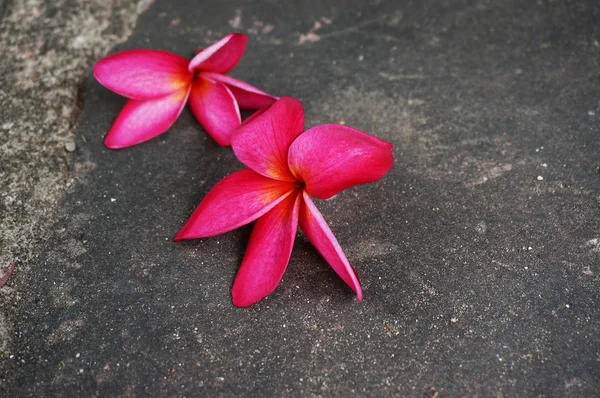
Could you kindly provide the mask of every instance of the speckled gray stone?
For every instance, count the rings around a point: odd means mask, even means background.
[[[93,62],[116,44],[129,36],[139,14],[151,3],[147,0],[123,0],[108,2],[101,0],[72,0],[44,1],[9,0],[0,2],[0,46],[2,53],[0,60],[0,116],[0,273],[4,273],[11,263],[16,265],[15,271],[8,283],[0,291],[0,356],[7,359],[18,336],[12,326],[20,311],[19,303],[23,293],[31,290],[25,281],[27,277],[37,276],[39,256],[48,246],[48,238],[54,233],[53,226],[57,219],[57,209],[62,198],[72,190],[73,184],[87,173],[88,167],[83,163],[74,164],[68,153],[75,149],[75,132],[81,109],[81,99],[79,89]],[[0,361],[0,387],[6,383],[5,361]]]
[[[231,306],[230,289],[251,230],[249,226],[218,237],[175,244],[171,239],[209,189],[226,174],[241,168],[231,151],[213,143],[187,109],[167,134],[131,149],[112,151],[103,147],[101,140],[126,100],[101,87],[90,75],[81,88],[82,113],[76,131],[77,148],[64,174],[74,180],[46,231],[49,236],[23,266],[29,269],[13,281],[14,308],[4,313],[15,322],[5,356],[2,388],[11,396],[281,396],[591,396],[600,395],[600,225],[599,122],[600,6],[594,1],[552,2],[433,1],[156,1],[140,18],[132,36],[112,51],[138,47],[162,48],[187,56],[233,30],[250,34],[248,49],[233,75],[274,94],[297,96],[305,105],[307,127],[328,122],[344,123],[372,133],[395,144],[396,165],[381,182],[349,189],[331,200],[316,202],[363,281],[364,301],[359,303],[300,233],[287,272],[274,294],[246,310]]]

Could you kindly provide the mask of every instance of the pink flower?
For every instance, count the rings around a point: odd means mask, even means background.
[[[346,188],[359,184],[373,182],[381,178],[393,165],[392,144],[386,142],[350,127],[330,124],[314,127],[304,132],[304,118],[302,106],[296,98],[284,97],[263,112],[257,112],[237,129],[232,136],[232,147],[239,160],[250,168],[232,173],[214,186],[176,236],[174,241],[215,236],[232,230],[256,220],[249,244],[233,286],[232,293],[234,305],[242,307],[253,304],[273,291],[281,279],[289,261],[298,224],[312,243],[335,271],[356,294],[359,301],[363,298],[359,280],[323,217],[311,200],[310,195],[323,199],[329,198]]]
[[[247,35],[232,33],[207,48],[202,50],[190,61],[185,58],[165,51],[142,49],[123,51],[100,60],[94,67],[94,75],[99,82],[111,90],[130,99],[117,118],[105,139],[105,145],[114,149],[126,147],[146,141],[166,131],[175,121],[183,109],[188,99],[193,113],[204,128],[221,146],[230,145],[230,134],[241,122],[240,109],[249,110],[261,109],[272,104],[277,98],[270,95],[242,81],[225,75],[229,71],[236,65],[242,56],[247,42]]]

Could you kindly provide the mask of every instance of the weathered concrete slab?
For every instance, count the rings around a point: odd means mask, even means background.
[[[17,266],[12,280],[36,271],[35,262],[52,231],[51,227],[57,219],[57,208],[61,200],[70,190],[76,179],[84,175],[84,170],[74,170],[69,150],[73,150],[76,123],[80,117],[81,105],[78,90],[91,65],[117,43],[126,39],[132,30],[138,15],[149,5],[147,1],[59,1],[49,2],[16,0],[0,2],[0,46],[2,53],[0,60],[0,208],[0,273],[8,269],[10,263]],[[0,291],[0,356],[9,358],[15,316],[19,311],[18,301],[23,290],[10,283]]]
[[[171,239],[207,191],[225,175],[242,167],[230,151],[215,145],[186,110],[167,135],[122,152],[105,149],[101,140],[125,101],[88,78],[80,91],[84,106],[68,176],[78,176],[61,205],[49,239],[39,246],[39,255],[13,282],[15,324],[5,360],[3,388],[12,396],[279,395],[460,395],[552,395],[591,396],[600,394],[600,218],[599,129],[600,107],[600,7],[593,1],[555,2],[417,1],[202,2],[182,1],[156,1],[140,19],[130,39],[112,51],[137,47],[164,48],[187,56],[233,29],[251,34],[247,53],[233,74],[277,95],[295,95],[305,103],[308,125],[342,121],[395,143],[397,162],[391,173],[379,183],[352,189],[319,206],[361,277],[366,298],[360,304],[302,236],[298,238],[285,279],[269,298],[245,311],[230,305],[230,287],[248,241],[249,227],[215,238],[175,245]]]

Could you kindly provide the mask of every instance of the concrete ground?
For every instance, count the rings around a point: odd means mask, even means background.
[[[7,396],[321,396],[600,396],[600,13],[597,1],[375,0],[242,1],[10,0],[1,4],[0,113],[0,272],[15,264],[14,272],[0,292],[0,396]],[[221,177],[241,168],[231,151],[214,144],[187,109],[166,135],[130,149],[114,151],[104,148],[102,140],[125,101],[93,80],[90,66],[103,55],[132,47],[160,48],[188,56],[233,30],[249,34],[247,53],[232,74],[273,94],[297,96],[305,106],[307,126],[331,122],[348,124],[394,143],[396,165],[381,182],[349,189],[330,200],[317,203],[362,280],[365,298],[360,304],[300,233],[286,275],[274,294],[246,310],[231,306],[230,289],[252,227],[246,227],[219,237],[176,244],[171,239],[206,193]]]

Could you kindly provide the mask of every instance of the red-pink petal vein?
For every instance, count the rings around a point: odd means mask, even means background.
[[[148,140],[167,131],[176,120],[185,105],[189,92],[189,90],[184,89],[169,96],[147,101],[129,100],[116,119],[107,135],[105,139],[105,145],[110,148],[115,149],[131,146]]]
[[[188,68],[189,71],[200,70],[221,73],[226,73],[232,69],[240,60],[245,50],[248,38],[245,34],[233,33],[226,36],[217,42],[199,52],[190,62]]]
[[[281,182],[266,178],[249,169],[245,169],[234,173],[224,178],[211,189],[184,226],[176,235],[175,240],[201,238],[218,235],[230,231],[255,220],[267,212],[291,194],[295,187],[292,183]]]
[[[392,144],[347,126],[329,124],[314,127],[308,130],[297,138],[290,147],[288,161],[290,169],[297,178],[305,182],[307,191],[313,196],[324,199],[333,196],[342,190],[358,184],[373,182],[381,178],[393,166]]]
[[[349,263],[343,251],[323,217],[312,201],[307,193],[303,191],[303,203],[300,208],[299,223],[302,230],[314,246],[334,270],[351,289],[356,293],[358,302],[362,300],[362,292],[360,282],[354,270]]]
[[[265,176],[284,181],[296,181],[289,169],[287,159],[289,146],[304,129],[304,116],[301,103],[295,98],[283,97],[261,114],[238,128],[231,137],[232,147],[239,160],[252,169]]]
[[[219,144],[223,146],[230,145],[231,133],[241,124],[241,118],[239,109],[236,100],[228,88],[224,85],[207,78],[198,77],[193,84],[192,91],[190,95],[190,106],[194,114],[200,123],[212,138]]]
[[[297,229],[299,207],[302,196],[298,195],[291,195],[258,220],[254,226],[246,252],[232,289],[233,304],[240,307],[246,307],[263,298],[273,291],[280,281],[287,267],[290,258]]]
[[[274,103],[279,98],[266,93],[247,83],[227,75],[209,72],[204,72],[202,75],[226,85],[230,90],[236,99],[240,108],[244,110],[255,110],[268,107]]]
[[[187,69],[188,60],[180,56],[165,51],[157,50],[138,49],[124,51],[105,57],[94,65],[94,75],[99,82],[111,90],[126,97],[139,100],[155,99],[169,95],[188,87],[192,80],[192,76]]]

